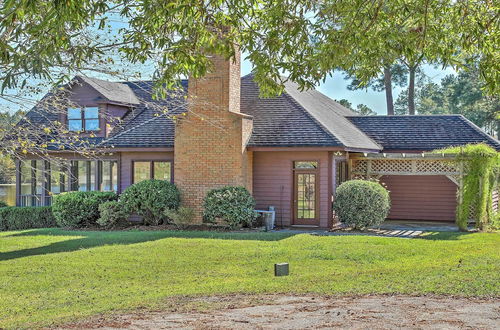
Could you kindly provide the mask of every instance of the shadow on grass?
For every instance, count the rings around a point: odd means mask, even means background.
[[[185,238],[190,239],[194,238],[236,240],[278,241],[296,235],[292,233],[232,233],[192,231],[86,231],[70,231],[59,229],[40,229],[26,231],[6,236],[4,238],[9,237],[64,236],[80,236],[82,237],[52,243],[48,245],[39,247],[0,253],[0,261],[10,260],[24,257],[74,251],[107,245],[126,245],[158,240],[168,238]]]

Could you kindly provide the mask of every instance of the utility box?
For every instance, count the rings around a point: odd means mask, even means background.
[[[274,265],[274,268],[275,276],[288,276],[289,274],[289,264],[287,263],[278,263]]]

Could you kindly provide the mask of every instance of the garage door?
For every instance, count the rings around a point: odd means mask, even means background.
[[[390,193],[392,205],[388,219],[413,220],[427,220],[454,221],[455,217],[457,186],[445,176],[413,176],[392,175],[388,176],[384,176],[379,180],[386,184]]]

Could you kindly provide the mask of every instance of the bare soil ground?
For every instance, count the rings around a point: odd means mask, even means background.
[[[311,329],[328,328],[371,329],[500,329],[500,299],[495,298],[485,299],[472,299],[449,297],[422,296],[418,297],[397,295],[393,296],[379,296],[335,297],[316,296],[267,295],[263,296],[235,296],[192,298],[178,298],[161,310],[141,310],[128,313],[102,316],[74,324],[67,324],[63,328],[98,329]]]

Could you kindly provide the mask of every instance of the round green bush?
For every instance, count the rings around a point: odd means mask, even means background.
[[[222,221],[230,227],[235,228],[244,225],[250,226],[257,216],[257,214],[254,209],[255,207],[255,200],[245,187],[240,187],[228,186],[209,191],[204,200],[204,220],[208,222],[215,223]]]
[[[105,228],[112,228],[121,222],[125,222],[129,215],[123,207],[121,203],[117,201],[109,201],[101,204],[99,207],[100,218],[97,220],[97,224]]]
[[[110,201],[117,200],[118,198],[117,194],[113,192],[96,192],[69,192],[54,196],[52,211],[59,226],[64,227],[71,227],[75,228],[95,225],[100,216],[99,209],[99,205],[105,202]]]
[[[120,201],[123,205],[126,211],[130,214],[137,214],[143,217],[144,223],[150,225],[157,225],[163,223],[167,219],[164,214],[167,209],[172,209],[176,210],[179,206],[180,202],[180,194],[176,186],[168,181],[158,180],[146,180],[130,186],[124,191],[120,197]]]
[[[8,207],[7,203],[3,201],[0,201],[0,208],[7,207]]]
[[[379,225],[384,221],[388,214],[390,207],[390,201],[389,192],[383,186],[376,182],[361,180],[351,180],[342,184],[337,188],[335,200],[333,206],[335,213],[341,222],[356,229],[364,229],[367,227]]]

